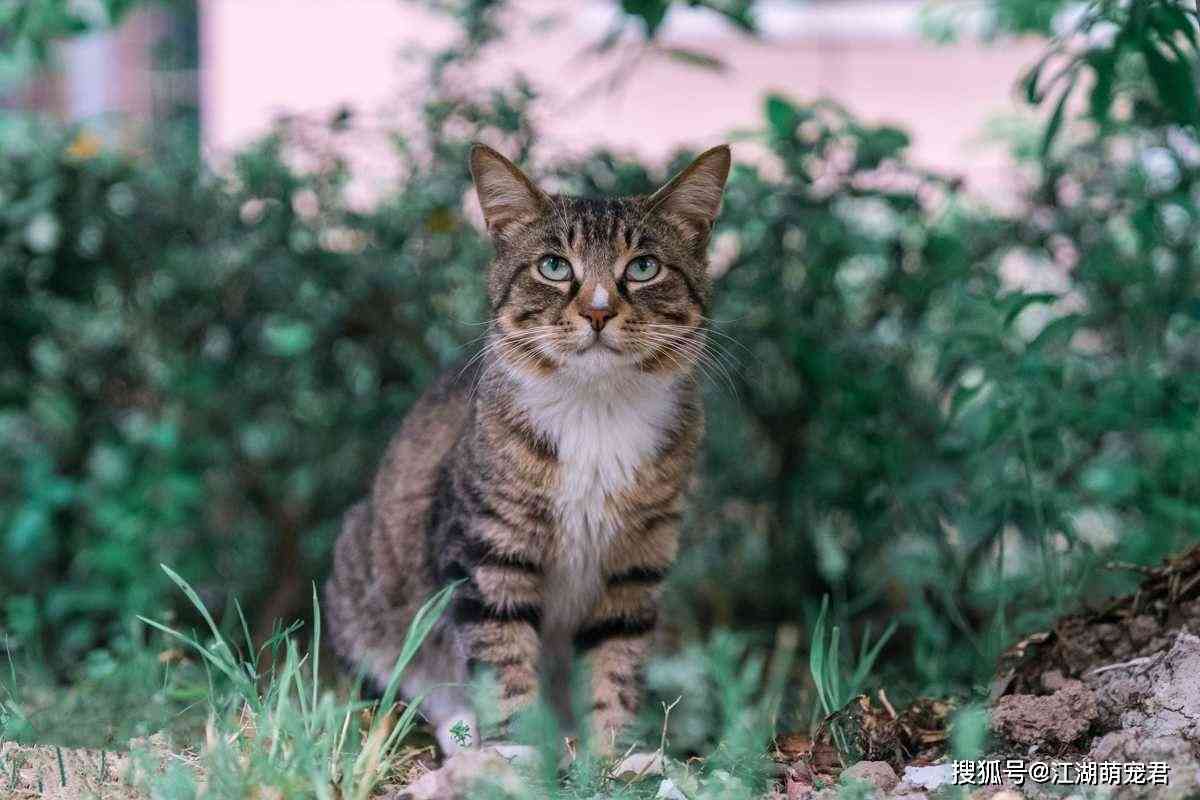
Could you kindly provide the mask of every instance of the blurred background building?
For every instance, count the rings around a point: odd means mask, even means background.
[[[1013,110],[1013,76],[1037,54],[1037,43],[990,46],[973,37],[943,45],[922,34],[924,0],[767,0],[758,11],[762,36],[750,37],[704,9],[673,9],[652,48],[634,30],[614,37],[608,50],[597,47],[617,22],[614,6],[604,0],[522,0],[513,4],[504,39],[489,53],[471,80],[499,84],[519,70],[543,96],[541,127],[550,150],[580,151],[599,143],[655,161],[680,144],[703,146],[759,124],[763,95],[774,90],[802,101],[827,96],[871,122],[903,121],[912,135],[916,163],[963,175],[977,193],[1006,195],[1012,171],[1003,147],[983,141],[988,121]],[[197,7],[143,10],[131,16],[116,31],[93,34],[61,45],[58,72],[9,89],[5,104],[43,107],[67,119],[89,121],[111,137],[156,117],[194,118],[207,153],[220,157],[266,131],[279,114],[310,114],[324,118],[343,107],[384,123],[404,116],[420,95],[427,63],[417,56],[445,45],[456,30],[451,21],[422,3],[391,0],[199,0]]]

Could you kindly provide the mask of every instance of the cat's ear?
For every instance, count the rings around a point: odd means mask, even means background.
[[[731,152],[728,145],[721,145],[703,152],[687,167],[651,196],[648,201],[649,210],[675,222],[683,228],[695,242],[702,244],[706,242],[720,208],[723,190],[731,167]]]
[[[529,222],[548,211],[550,202],[546,194],[537,188],[522,171],[500,153],[485,145],[476,142],[471,148],[469,162],[470,169],[488,232],[495,238],[503,238],[513,225]]]

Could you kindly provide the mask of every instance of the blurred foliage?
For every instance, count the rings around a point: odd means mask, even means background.
[[[207,576],[208,591],[236,593],[259,608],[269,587],[276,590],[266,617],[288,611],[324,563],[340,511],[357,496],[397,418],[460,342],[479,332],[463,322],[483,319],[477,283],[488,249],[478,235],[463,235],[460,209],[467,186],[464,157],[470,137],[437,136],[439,127],[471,113],[464,109],[430,121],[440,147],[434,160],[406,159],[404,189],[367,212],[354,211],[343,202],[344,165],[334,156],[305,172],[284,163],[284,131],[239,157],[229,178],[218,178],[168,144],[145,161],[95,151],[85,132],[64,139],[43,128],[9,136],[0,170],[0,310],[4,333],[0,346],[0,547],[0,595],[7,632],[24,642],[40,641],[55,664],[71,663],[132,612],[153,612],[165,587],[154,565],[167,561],[188,574]]]
[[[767,97],[755,141],[765,158],[735,166],[712,247],[720,279],[711,322],[717,367],[706,384],[711,423],[686,546],[672,578],[667,619],[692,642],[697,627],[766,627],[815,619],[818,598],[828,591],[843,634],[857,621],[901,622],[887,653],[912,659],[908,675],[923,688],[961,687],[986,676],[999,646],[1077,599],[1120,585],[1120,577],[1094,569],[1102,558],[1147,563],[1197,537],[1200,509],[1200,295],[1195,231],[1200,213],[1200,142],[1177,73],[1194,65],[1194,30],[1120,4],[1093,3],[1075,20],[1084,39],[1104,20],[1118,28],[1095,49],[1064,50],[1067,34],[1049,44],[1054,55],[1025,82],[1030,102],[1051,98],[1044,146],[1020,150],[1027,189],[1009,212],[979,207],[954,179],[911,166],[902,129],[864,124],[836,105]],[[111,153],[85,132],[8,124],[0,136],[0,627],[11,641],[60,669],[126,632],[131,616],[169,610],[174,600],[156,564],[172,563],[217,610],[235,593],[258,614],[259,631],[304,606],[309,579],[322,575],[341,512],[360,495],[396,421],[437,370],[466,355],[482,329],[481,277],[490,247],[470,222],[466,147],[478,137],[500,147],[560,189],[600,194],[649,191],[688,160],[682,152],[659,170],[602,150],[568,162],[540,158],[528,86],[489,93],[456,90],[439,78],[415,129],[391,133],[398,171],[377,203],[356,202],[351,171],[338,155],[360,130],[353,116],[287,122],[218,175],[166,135],[141,157]],[[480,27],[500,2],[457,3],[465,35],[439,63],[467,58],[500,30]],[[1110,64],[1110,87],[1077,112],[1052,75],[1093,87]],[[640,19],[655,4],[623,4]]]

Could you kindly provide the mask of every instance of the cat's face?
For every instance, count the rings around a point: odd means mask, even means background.
[[[487,147],[475,146],[471,166],[484,215],[497,250],[487,281],[494,326],[489,347],[509,368],[528,375],[566,374],[598,379],[622,371],[664,374],[690,371],[702,354],[704,315],[711,287],[704,251],[731,162],[727,146],[705,152],[678,176],[651,197],[592,199],[552,196],[542,193],[511,163]]]

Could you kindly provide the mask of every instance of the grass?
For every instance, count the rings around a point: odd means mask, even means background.
[[[863,633],[858,657],[849,675],[845,676],[841,655],[841,629],[835,624],[830,630],[828,623],[829,599],[827,594],[823,598],[819,614],[812,630],[809,654],[809,670],[816,692],[814,716],[819,715],[828,720],[858,696],[871,673],[881,652],[897,629],[897,623],[893,620],[873,643],[869,624]],[[830,731],[844,764],[852,763],[855,754],[845,733],[837,720],[830,720]]]
[[[306,646],[300,624],[279,630],[256,647],[240,607],[221,626],[185,579],[163,567],[203,621],[198,632],[143,617],[141,623],[165,637],[167,645],[139,654],[141,670],[153,669],[153,680],[121,678],[132,687],[143,687],[141,704],[121,709],[118,715],[167,721],[162,732],[130,737],[128,727],[81,747],[57,747],[63,729],[47,737],[46,712],[17,684],[18,670],[9,657],[0,687],[0,796],[19,798],[149,798],[172,800],[311,797],[320,800],[367,800],[388,794],[422,774],[433,753],[415,705],[396,702],[400,676],[451,600],[452,586],[430,598],[413,623],[381,701],[361,700],[358,685],[345,686],[321,676],[320,648]],[[648,702],[637,741],[623,755],[652,753],[664,769],[616,772],[613,762],[593,757],[581,741],[570,766],[559,770],[563,738],[553,713],[539,704],[522,717],[513,737],[542,751],[541,765],[521,777],[522,797],[562,800],[654,798],[666,781],[690,798],[762,798],[771,788],[774,765],[769,755],[781,718],[798,699],[794,656],[800,639],[797,629],[784,626],[769,649],[743,635],[719,631],[676,656],[687,669],[652,687],[660,702]],[[847,671],[839,654],[839,628],[828,629],[826,604],[815,628],[809,664],[822,708],[833,708],[859,691],[894,627],[873,642],[865,638],[858,660]],[[119,668],[102,680],[93,675],[68,690],[46,689],[68,727],[81,707],[105,702]],[[321,611],[315,590],[309,643],[321,641]],[[479,789],[472,797],[514,797],[496,790]],[[701,718],[700,738],[689,738],[687,728]]]
[[[192,586],[166,566],[162,567],[188,598],[208,627],[204,635],[188,634],[146,617],[142,622],[179,642],[198,657],[205,681],[202,702],[207,713],[200,739],[172,748],[165,739],[132,741],[129,753],[109,758],[108,750],[72,749],[69,770],[59,747],[23,747],[7,742],[0,765],[8,776],[7,788],[12,792],[41,793],[47,787],[47,757],[52,750],[57,769],[56,781],[63,797],[115,796],[175,798],[313,797],[322,800],[367,800],[390,782],[401,781],[421,750],[404,745],[419,723],[417,704],[396,704],[400,677],[452,597],[453,585],[439,592],[424,605],[412,623],[382,700],[375,702],[361,701],[356,685],[345,699],[320,682],[319,646],[303,654],[296,638],[297,625],[280,631],[256,648],[239,607],[236,614],[244,641],[236,645],[226,637]],[[30,730],[17,697],[16,669],[10,665],[11,684],[0,699],[0,719],[6,731]],[[312,641],[320,642],[320,608],[314,588]]]

